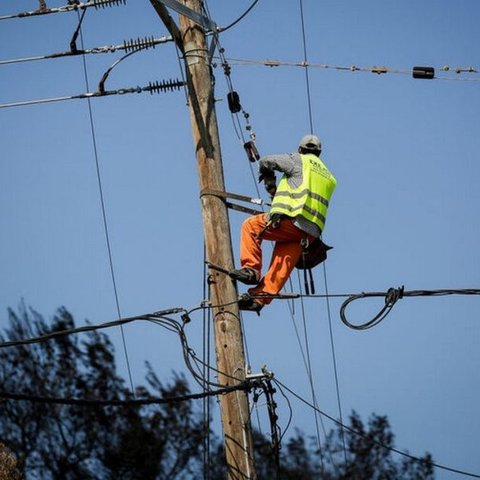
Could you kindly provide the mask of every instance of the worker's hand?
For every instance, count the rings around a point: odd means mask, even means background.
[[[269,176],[264,178],[264,184],[265,188],[268,193],[272,198],[275,196],[276,190],[276,179],[274,174],[273,176]]]
[[[273,177],[273,179],[275,179],[275,175],[274,171],[266,168],[260,168],[259,177],[259,183],[263,181],[267,178],[269,177]]]

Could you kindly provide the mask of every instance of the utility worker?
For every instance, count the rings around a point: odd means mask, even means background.
[[[312,242],[321,236],[325,223],[328,205],[336,184],[336,180],[320,158],[321,142],[316,135],[306,135],[301,139],[297,153],[264,156],[259,161],[260,181],[264,181],[265,187],[273,198],[270,213],[254,215],[243,222],[241,232],[240,258],[241,269],[230,272],[231,277],[243,283],[256,286],[248,290],[248,294],[239,298],[239,309],[258,312],[272,301],[272,296],[280,292],[302,254],[302,242]],[[270,240],[275,242],[269,269],[262,279],[262,253],[261,246],[262,240]],[[275,170],[283,173],[277,188],[276,183]]]

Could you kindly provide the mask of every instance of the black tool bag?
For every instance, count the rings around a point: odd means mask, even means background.
[[[313,268],[321,263],[326,260],[327,256],[327,251],[333,248],[333,247],[326,245],[319,237],[312,242],[307,245],[303,245],[303,249],[302,254],[299,260],[296,265],[296,268],[303,270],[309,270]]]
[[[312,269],[327,259],[327,251],[334,247],[326,245],[321,239],[318,238],[310,243],[306,240],[302,240],[302,254],[295,267],[304,271],[304,282],[306,295],[315,294],[315,288]]]

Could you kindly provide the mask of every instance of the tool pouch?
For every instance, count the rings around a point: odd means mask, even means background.
[[[313,268],[321,263],[326,260],[327,256],[327,251],[333,248],[333,247],[326,245],[319,237],[312,242],[302,241],[303,250],[302,255],[296,265],[296,268],[303,270],[308,269],[308,270]]]

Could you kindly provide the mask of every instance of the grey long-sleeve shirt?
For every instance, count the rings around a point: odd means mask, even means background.
[[[281,172],[287,177],[287,181],[291,188],[298,188],[303,181],[303,170],[301,157],[299,153],[291,153],[287,154],[277,154],[265,156],[259,159],[259,163],[260,171],[267,169]],[[303,217],[304,216],[299,215],[293,218],[293,222],[296,227],[315,237],[319,237],[322,233],[318,226]]]

